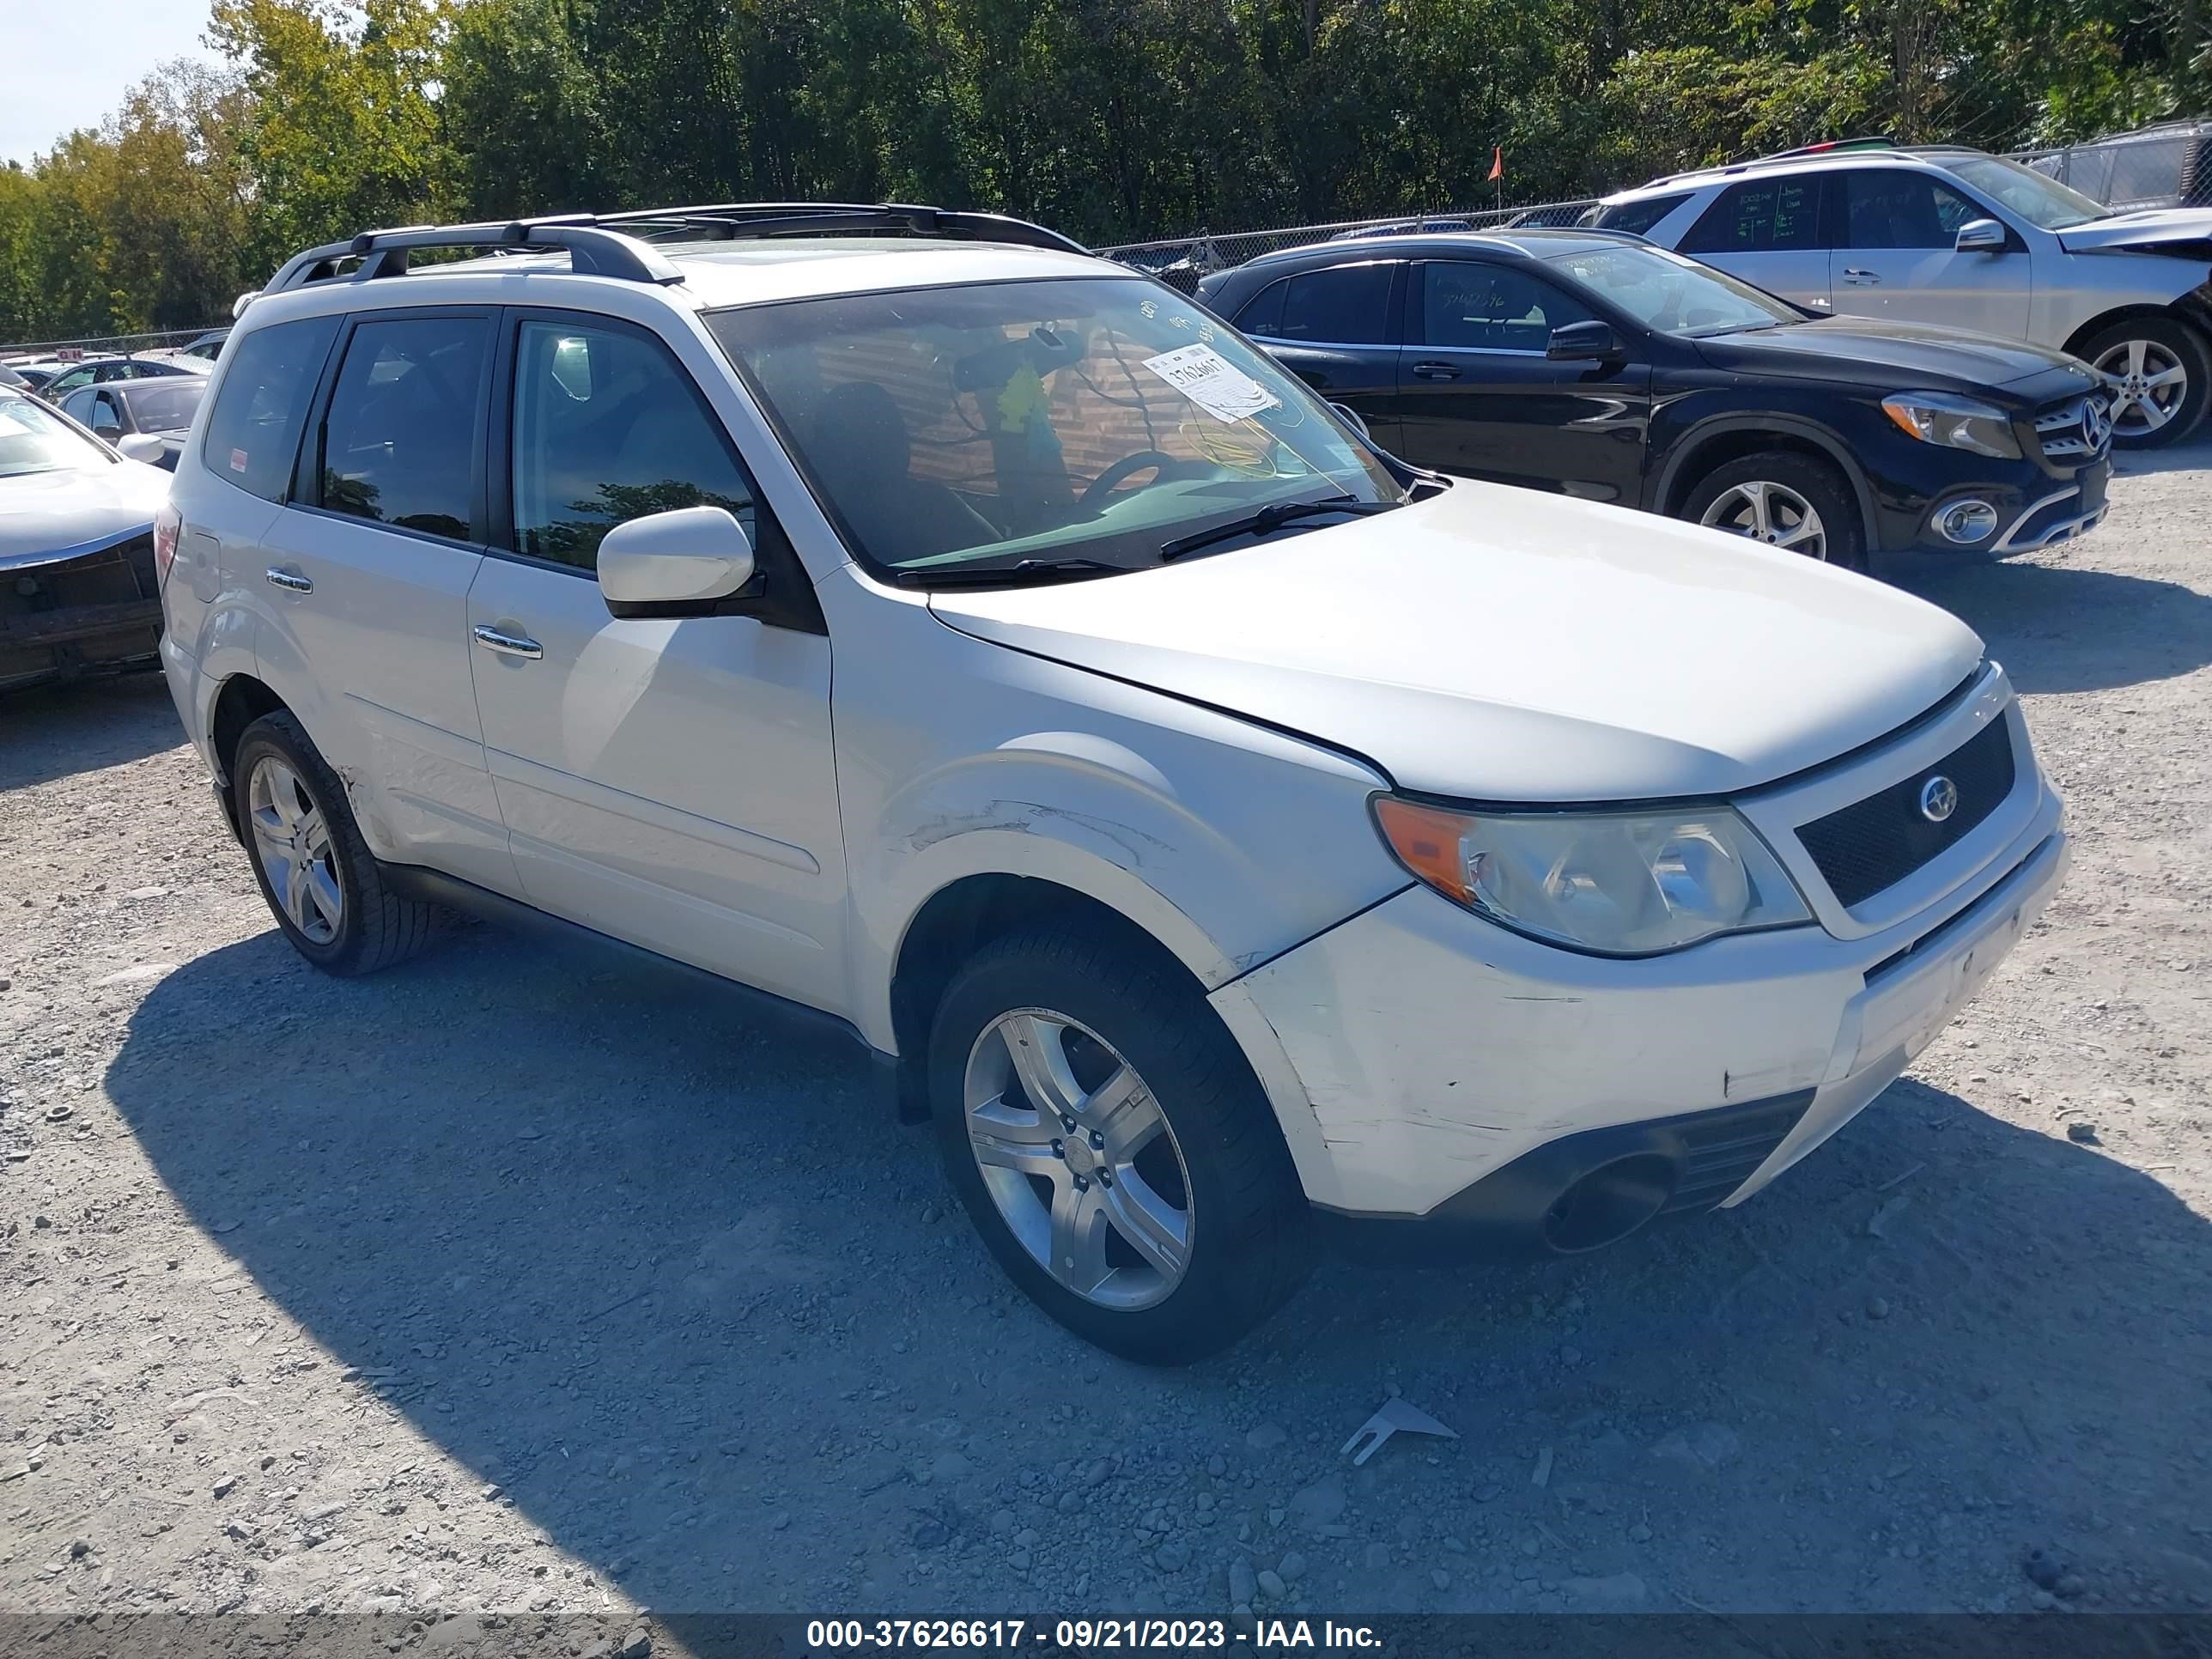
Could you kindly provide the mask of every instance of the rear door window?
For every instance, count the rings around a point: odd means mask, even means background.
[[[1689,199],[1691,192],[1684,191],[1620,204],[1603,209],[1589,221],[1596,227],[1642,235],[1647,234],[1655,225]]]
[[[1289,279],[1278,337],[1286,342],[1364,345],[1387,343],[1393,263],[1370,262],[1304,273]]]
[[[346,347],[324,423],[320,456],[319,504],[327,510],[457,540],[474,538],[481,407],[486,385],[491,328],[485,316],[416,313],[368,320],[356,326]]]
[[[252,494],[275,502],[283,500],[297,456],[301,434],[319,377],[341,322],[337,317],[317,317],[255,329],[241,340],[216,390],[203,444],[204,462],[212,473]]]
[[[1693,254],[1809,251],[1824,247],[1820,215],[1825,179],[1818,175],[1744,180],[1725,188],[1679,243],[1679,252]]]

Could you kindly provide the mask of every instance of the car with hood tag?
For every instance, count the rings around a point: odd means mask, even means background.
[[[1045,1312],[1104,1348],[1149,1362],[1185,1361],[1236,1340],[1284,1304],[1327,1238],[1378,1256],[1583,1251],[1758,1194],[1880,1095],[1996,969],[2058,885],[2069,843],[2008,678],[1957,617],[1858,575],[1707,527],[1407,466],[1203,306],[1034,224],[921,206],[763,204],[370,232],[300,254],[242,307],[176,477],[163,656],[172,692],[281,933],[314,969],[359,975],[413,956],[459,908],[641,948],[719,976],[755,1012],[853,1037],[883,1085],[825,1096],[828,1113],[874,1102],[922,1125],[988,1249]],[[855,1203],[923,1174],[828,1121],[804,1127]],[[731,1043],[732,1103],[760,1048]]]

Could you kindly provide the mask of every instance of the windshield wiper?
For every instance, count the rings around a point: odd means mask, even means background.
[[[960,565],[901,569],[893,575],[896,585],[908,587],[938,587],[1019,585],[1127,572],[1135,567],[1086,558],[1049,560],[1025,558],[1013,563],[986,566]]]
[[[1337,514],[1364,516],[1397,509],[1405,503],[1395,501],[1362,501],[1347,494],[1320,500],[1277,502],[1239,519],[1166,542],[1159,550],[1162,562],[1170,562],[1218,542],[1244,534],[1261,535],[1302,519]]]

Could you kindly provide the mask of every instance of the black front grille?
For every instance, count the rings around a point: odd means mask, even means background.
[[[2100,458],[2109,447],[2111,434],[2109,399],[2101,393],[2093,392],[2055,404],[2039,413],[2034,423],[2045,456],[2051,460],[2081,462]]]
[[[2005,714],[1937,763],[1867,798],[1798,829],[1799,839],[1843,906],[1853,907],[1905,878],[1970,833],[2010,793],[2015,779],[2011,732],[2012,712]],[[1930,781],[1939,776],[1950,778],[1959,792],[1955,809],[1941,822],[1931,821],[1922,808],[1922,793]]]

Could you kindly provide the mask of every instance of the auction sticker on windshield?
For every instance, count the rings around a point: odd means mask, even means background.
[[[1270,408],[1280,407],[1279,399],[1209,346],[1194,344],[1142,360],[1145,367],[1175,387],[1218,421],[1231,423]]]

